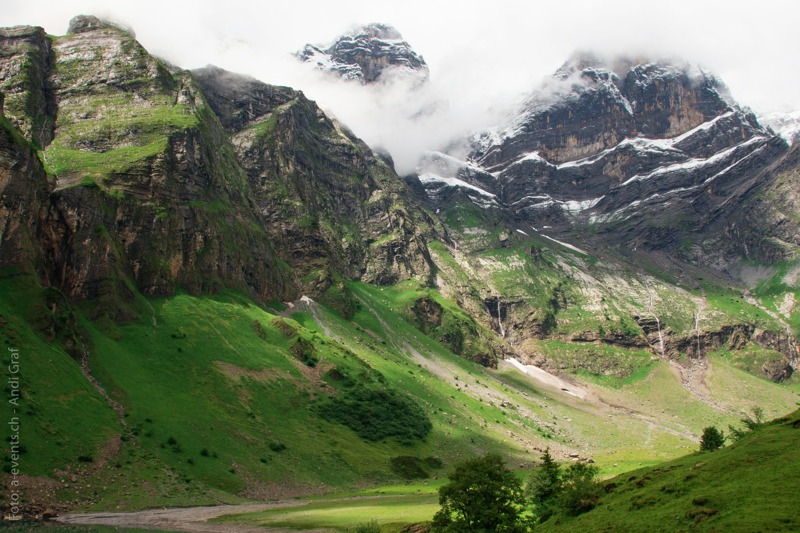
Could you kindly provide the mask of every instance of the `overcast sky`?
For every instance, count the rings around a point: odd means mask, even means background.
[[[724,80],[738,101],[759,111],[800,109],[800,30],[800,2],[795,0],[723,1],[683,0],[648,2],[641,0],[550,0],[543,2],[518,0],[450,1],[428,0],[304,0],[296,1],[195,0],[191,1],[149,0],[2,0],[0,26],[26,24],[43,26],[49,34],[64,35],[70,18],[77,14],[92,14],[125,23],[134,29],[139,40],[149,51],[183,67],[192,68],[213,64],[234,71],[250,74],[266,82],[301,88],[373,144],[381,142],[380,135],[394,126],[403,137],[417,137],[417,143],[442,142],[450,132],[427,138],[408,124],[398,124],[388,108],[402,103],[390,98],[368,106],[350,90],[348,100],[339,87],[321,86],[290,55],[306,43],[327,43],[356,24],[383,22],[394,25],[429,65],[436,97],[448,101],[452,131],[489,125],[492,109],[499,109],[529,91],[560,66],[574,50],[679,57],[706,67]],[[370,117],[383,125],[359,124]],[[423,125],[430,136],[430,124]]]

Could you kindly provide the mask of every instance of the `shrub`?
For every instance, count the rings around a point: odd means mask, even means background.
[[[318,413],[325,418],[338,422],[352,429],[364,440],[375,441],[395,436],[401,443],[408,444],[424,439],[432,429],[432,425],[426,413],[408,396],[390,389],[371,389],[360,384],[339,392],[337,396],[329,399],[317,407]]]
[[[542,463],[533,474],[529,482],[527,489],[528,495],[534,507],[538,521],[544,521],[557,511],[557,498],[561,488],[561,471],[560,466],[551,456],[548,447],[542,455]]]
[[[313,343],[299,336],[291,346],[290,351],[292,355],[308,366],[315,367],[319,360]]]
[[[286,450],[287,448],[285,444],[278,442],[270,442],[268,446],[272,451],[277,453]]]
[[[553,460],[548,448],[542,455],[542,464],[534,473],[527,488],[528,495],[533,506],[537,521],[541,522],[558,513],[564,513],[570,515],[577,515],[594,508],[597,504],[603,489],[596,479],[598,470],[596,466],[583,462],[572,463],[568,467],[564,468]]]
[[[700,451],[713,451],[721,448],[724,444],[725,438],[723,432],[713,426],[704,428],[700,443]]]
[[[599,470],[596,466],[582,462],[578,462],[571,465],[563,472],[561,490],[558,499],[560,508],[569,515],[576,515],[590,510],[596,506],[601,492],[601,486],[595,481]]]
[[[414,479],[424,479],[429,477],[428,472],[422,467],[420,458],[409,456],[398,456],[392,458],[390,461],[390,467],[393,473],[405,479],[411,480]]]
[[[751,431],[755,430],[763,424],[764,418],[764,413],[762,408],[758,407],[753,407],[752,412],[753,416],[746,414],[739,420],[744,424],[745,429],[739,429],[729,425],[729,428],[731,436],[734,441],[738,440]]]
[[[355,529],[355,533],[381,533],[380,526],[377,521],[373,519],[368,522],[364,523],[359,523]]]

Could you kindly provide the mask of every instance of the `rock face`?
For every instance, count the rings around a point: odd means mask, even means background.
[[[396,29],[389,25],[373,23],[354,30],[351,35],[343,35],[328,45],[315,45],[309,44],[296,54],[300,60],[314,64],[318,69],[335,74],[346,80],[353,80],[363,84],[373,83],[381,80],[383,76],[399,76],[422,83],[428,79],[428,68],[423,58],[413,50]]]
[[[44,228],[48,195],[53,185],[44,170],[34,150],[15,127],[11,124],[2,112],[2,96],[0,96],[0,267],[16,266],[27,272],[39,272],[44,270],[46,259],[44,249],[40,244]]]
[[[256,208],[263,218],[264,227],[278,247],[282,258],[302,277],[314,276],[324,290],[334,273],[377,283],[392,283],[412,277],[429,279],[433,269],[425,242],[440,233],[432,217],[413,203],[413,194],[385,163],[365,144],[329,118],[300,92],[270,85],[212,67],[193,72],[212,108],[228,131],[239,161],[247,174]]]
[[[46,36],[40,28],[10,28],[0,32],[0,86],[7,97],[0,139],[0,173],[3,264],[24,265],[72,298],[92,300],[96,313],[123,320],[135,315],[134,292],[165,296],[180,287],[193,293],[210,292],[226,287],[244,291],[259,301],[295,297],[306,286],[300,279],[313,274],[322,280],[321,291],[335,275],[388,283],[414,276],[427,280],[431,270],[425,242],[434,225],[426,213],[414,205],[406,185],[359,140],[346,133],[300,93],[208,69],[195,74],[172,68],[148,54],[128,31],[91,17],[76,17],[66,37]]]
[[[9,28],[0,28],[0,48],[3,52],[3,57],[0,63],[0,92],[4,93],[6,114],[14,125],[30,140],[40,146],[46,146],[52,138],[56,111],[55,96],[47,79],[52,67],[53,56],[50,41],[42,28],[26,26]]]
[[[787,143],[759,124],[754,115],[736,106],[719,80],[697,67],[632,59],[603,60],[580,55],[563,66],[546,85],[532,95],[504,126],[472,136],[472,154],[459,166],[451,163],[443,172],[429,170],[426,160],[420,166],[419,178],[436,206],[444,207],[438,200],[447,189],[460,188],[482,207],[498,206],[515,218],[525,232],[546,230],[549,236],[563,236],[577,229],[601,233],[605,244],[630,250],[678,253],[683,260],[719,268],[720,257],[710,258],[686,246],[687,242],[713,243],[717,249],[726,225],[735,224],[738,214],[729,207],[741,203],[768,182],[771,165],[786,155]],[[598,238],[580,246],[597,245]]]

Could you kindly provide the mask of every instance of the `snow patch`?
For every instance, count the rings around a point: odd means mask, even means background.
[[[430,173],[424,173],[419,175],[419,179],[423,184],[436,183],[442,183],[446,186],[465,188],[475,192],[485,197],[495,199],[496,195],[482,189],[457,178],[445,177]]]
[[[560,241],[556,239],[542,233],[538,232],[540,236],[541,236],[560,245],[584,255],[590,255],[586,251],[568,243]]]
[[[761,136],[756,136],[740,144],[719,152],[706,159],[698,158],[693,158],[681,163],[659,168],[649,174],[641,175],[635,175],[624,182],[619,186],[622,187],[637,181],[642,181],[651,179],[651,178],[682,171],[689,171],[716,164],[724,160],[734,152],[739,149],[764,140],[765,138]]]

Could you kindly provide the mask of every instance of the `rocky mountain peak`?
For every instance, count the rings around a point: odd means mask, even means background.
[[[371,39],[394,40],[402,41],[403,39],[401,34],[397,29],[390,25],[381,23],[371,23],[359,28],[356,38],[364,36]]]
[[[415,52],[403,38],[399,31],[387,24],[371,23],[339,37],[328,45],[318,45],[308,44],[295,55],[301,60],[315,65],[317,69],[337,75],[343,79],[357,81],[363,85],[380,81],[388,74],[401,76],[422,83],[428,79],[428,67],[422,56]]]
[[[106,20],[90,15],[79,15],[72,18],[69,23],[67,33],[74,34],[84,33],[104,29],[110,29],[130,33],[133,37],[135,35],[132,29],[121,25],[117,23]]]
[[[514,160],[522,154],[537,150],[550,162],[561,163],[593,155],[617,145],[621,140],[639,137],[652,138],[673,138],[727,112],[740,109],[732,100],[724,84],[700,67],[679,61],[652,60],[640,57],[619,57],[608,59],[584,53],[573,56],[540,87],[534,91],[504,125],[489,133],[485,132],[473,138],[476,149],[471,158],[489,167]]]

